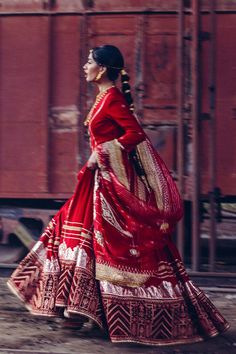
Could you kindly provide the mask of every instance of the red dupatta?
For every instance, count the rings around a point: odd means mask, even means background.
[[[114,140],[100,144],[96,148],[99,168],[95,176],[94,199],[94,249],[96,257],[96,278],[100,280],[107,280],[113,283],[128,286],[139,286],[143,284],[154,275],[156,267],[155,250],[163,247],[170,236],[176,223],[182,216],[183,211],[182,202],[175,183],[163,161],[154,149],[148,139],[147,139],[136,146],[135,152],[128,153]]]

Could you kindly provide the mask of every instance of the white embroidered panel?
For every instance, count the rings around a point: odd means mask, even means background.
[[[126,236],[129,237],[133,238],[133,236],[130,232],[123,229],[116,219],[111,207],[104,197],[102,193],[100,193],[100,197],[102,206],[102,215],[104,219],[121,233]]]

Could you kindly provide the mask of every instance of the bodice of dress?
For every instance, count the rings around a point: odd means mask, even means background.
[[[99,144],[115,139],[128,151],[132,150],[135,146],[145,139],[145,134],[134,115],[131,113],[123,95],[116,87],[112,87],[97,106],[93,113],[93,115],[89,125],[89,130],[91,141],[91,146],[93,150]]]

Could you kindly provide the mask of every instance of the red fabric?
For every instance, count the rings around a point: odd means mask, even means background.
[[[196,342],[215,335],[226,330],[230,326],[206,296],[189,280],[177,250],[171,240],[171,233],[176,223],[182,216],[182,203],[175,184],[164,163],[153,149],[135,118],[124,105],[124,99],[117,89],[112,88],[96,108],[90,126],[91,144],[97,153],[99,168],[93,171],[84,166],[78,175],[78,184],[74,194],[59,211],[51,221],[30,253],[25,257],[9,279],[8,284],[10,288],[25,304],[32,313],[48,316],[61,316],[63,312],[68,315],[82,315],[92,319],[101,327],[107,330],[112,341],[117,342],[132,342],[159,345]],[[129,153],[134,147],[144,173],[139,175],[134,167],[134,161]],[[125,149],[115,142],[117,138]]]
[[[134,147],[139,143],[145,139],[145,135],[142,129],[138,123],[136,119],[130,111],[124,98],[120,91],[116,88],[111,88],[103,100],[99,104],[93,114],[93,117],[90,123],[89,129],[91,137],[91,145],[93,149],[98,145],[106,141],[109,141],[118,138],[118,141],[126,148],[124,149],[130,150]]]
[[[50,243],[49,238],[47,233],[45,233],[41,236],[40,241],[43,242],[45,247],[47,247],[47,259],[58,258],[58,246],[64,242],[68,248],[72,248],[72,249],[78,245],[78,238],[66,237],[66,233],[62,235],[62,230],[65,220],[69,220],[72,224],[76,223],[83,226],[81,227],[88,232],[92,232],[93,228],[93,196],[92,192],[94,183],[94,174],[95,172],[85,167],[83,167],[78,175],[78,183],[74,194],[65,204],[54,217],[57,221],[56,225],[51,236],[54,242],[58,237],[58,244],[55,244],[55,242]],[[89,251],[86,249],[87,253]]]
[[[96,212],[94,223],[95,230],[104,240],[101,245],[95,240],[95,248],[96,262],[122,270],[141,273],[154,273],[157,265],[156,246],[160,251],[168,241],[175,225],[182,215],[182,202],[174,182],[168,170],[158,154],[153,149],[137,120],[129,110],[122,94],[116,88],[112,88],[97,106],[89,128],[92,147],[97,153],[99,168],[96,178],[98,182],[94,201]],[[134,192],[139,178],[130,159],[129,152],[138,145],[140,150],[144,140],[146,144],[143,153],[143,159],[150,160],[150,166],[146,168],[145,174],[158,173],[158,180],[163,207],[161,210],[155,202],[154,194],[156,186],[148,187],[148,180],[144,192],[145,196],[142,201]],[[122,174],[123,168],[127,177],[127,185],[125,186],[116,174]],[[160,227],[164,222],[168,224],[168,232],[162,231]],[[118,152],[117,156],[114,149],[116,144],[115,139],[123,146],[115,148]],[[104,218],[104,203],[106,204],[108,216]],[[114,161],[117,157],[121,156],[120,161]],[[116,164],[116,171],[111,167]],[[135,257],[131,252],[136,252]]]
[[[115,166],[116,172],[112,167],[114,157],[113,154],[115,142],[111,141],[97,146],[97,152],[99,167],[95,180],[97,180],[97,186],[94,201],[96,213],[94,219],[94,229],[105,241],[101,243],[97,242],[95,237],[94,247],[96,258],[96,262],[122,271],[131,272],[138,274],[148,274],[150,278],[156,271],[159,262],[166,258],[161,256],[163,248],[170,242],[171,234],[176,223],[182,215],[182,202],[174,182],[165,166],[157,155],[145,157],[152,159],[156,164],[157,171],[162,177],[162,189],[166,191],[163,196],[159,196],[163,198],[163,209],[160,210],[153,196],[154,191],[145,189],[144,200],[139,199],[131,189],[137,184],[139,177],[135,173],[134,168],[130,162],[126,151],[120,151],[122,158]],[[122,166],[126,172],[127,180],[126,187],[119,179],[119,175],[122,175]],[[163,222],[168,223],[168,231],[161,229]],[[146,141],[146,147],[150,147],[150,143]],[[119,150],[120,146],[116,146],[115,149]],[[126,285],[130,286],[128,279]],[[145,153],[149,152],[146,148]],[[122,284],[125,285],[125,279]],[[156,251],[158,248],[158,256]]]

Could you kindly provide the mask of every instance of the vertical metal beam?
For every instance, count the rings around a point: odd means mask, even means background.
[[[84,74],[83,67],[87,60],[91,43],[90,44],[90,39],[88,35],[89,24],[89,20],[86,11],[85,11],[80,19],[79,25],[80,39],[80,45],[79,49],[78,58],[80,58],[80,64],[79,62],[80,67],[79,76],[78,81],[79,79],[79,88],[78,105],[79,109],[78,146],[78,168],[82,167],[88,157],[89,151],[87,131],[83,124],[87,113],[87,86],[84,78]],[[87,142],[85,137],[85,136],[87,136]]]
[[[192,3],[193,27],[192,44],[191,54],[192,60],[192,85],[193,90],[192,105],[192,121],[193,157],[193,172],[192,179],[193,183],[192,206],[192,270],[196,272],[199,268],[199,259],[200,237],[200,227],[199,198],[200,194],[199,165],[199,108],[200,104],[199,99],[199,48],[200,8],[200,0],[193,0]]]
[[[215,56],[216,52],[215,47],[215,29],[216,25],[215,12],[215,0],[211,0],[210,18],[211,24],[210,50],[210,76],[209,89],[210,105],[209,138],[209,158],[210,164],[209,168],[210,180],[210,191],[209,195],[210,209],[210,239],[209,248],[210,246],[209,255],[209,271],[215,271],[216,249],[216,216],[215,203],[216,171],[216,150],[215,152],[216,144],[216,131],[215,108],[215,94],[216,96],[215,88],[216,90],[215,81]]]
[[[53,69],[54,65],[54,59],[55,61],[54,54],[54,17],[52,11],[50,11],[48,17],[49,24],[48,37],[49,37],[48,42],[48,61],[49,65],[48,72],[48,113],[49,111],[48,118],[48,142],[47,151],[50,151],[50,154],[48,154],[47,168],[48,172],[48,193],[52,192],[53,188],[52,164],[52,144],[51,140],[50,121],[51,111],[53,104],[53,91],[54,73]]]
[[[139,118],[143,119],[143,98],[145,94],[145,86],[144,81],[145,71],[146,55],[145,57],[146,50],[145,46],[146,40],[146,34],[145,30],[147,27],[147,15],[143,14],[136,17],[137,22],[136,24],[135,49],[135,85],[134,83],[135,91],[135,110]]]
[[[0,190],[1,194],[3,192],[2,179],[3,158],[4,149],[3,138],[3,133],[2,128],[3,130],[2,124],[3,118],[2,113],[3,93],[2,95],[3,89],[2,80],[1,78],[0,83],[0,125]],[[3,31],[2,26],[2,18],[0,15],[0,47],[1,53],[3,53],[2,42]],[[0,59],[0,76],[2,79],[2,63],[3,58],[1,54]]]
[[[184,11],[183,0],[180,0],[178,8],[178,26],[177,49],[177,77],[178,79],[177,84],[178,106],[178,112],[177,110],[178,118],[177,143],[177,163],[178,185],[181,196],[183,197],[184,193],[184,138],[184,75],[184,50],[183,46],[184,36]],[[183,259],[184,253],[184,218],[178,223],[177,232],[177,246],[181,256]]]

